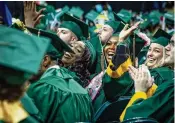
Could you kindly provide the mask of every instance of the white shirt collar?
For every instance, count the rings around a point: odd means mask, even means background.
[[[50,67],[46,70],[48,70],[53,68],[60,69],[60,66],[56,65]]]

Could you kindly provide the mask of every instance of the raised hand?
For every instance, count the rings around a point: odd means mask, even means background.
[[[44,15],[40,14],[46,9],[41,9],[38,13],[36,10],[36,2],[35,1],[31,2],[33,1],[27,1],[25,2],[24,3],[24,11],[25,21],[25,25],[32,28],[36,26],[40,21],[41,19]]]
[[[119,41],[121,42],[125,40],[135,29],[137,29],[140,23],[141,22],[138,22],[133,25],[133,26],[128,29],[127,29],[129,25],[130,24],[126,24],[122,31],[120,32],[119,37]]]

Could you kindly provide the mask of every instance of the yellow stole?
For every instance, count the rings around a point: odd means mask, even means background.
[[[13,123],[17,123],[27,118],[28,117],[28,113],[24,110],[20,101],[19,100],[14,102],[0,101],[0,120],[5,121],[3,122]]]

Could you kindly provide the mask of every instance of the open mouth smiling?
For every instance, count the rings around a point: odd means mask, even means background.
[[[64,56],[66,59],[71,59],[72,57],[72,55],[66,52]]]

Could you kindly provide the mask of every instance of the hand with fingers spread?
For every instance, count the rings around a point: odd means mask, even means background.
[[[138,70],[135,70],[135,75],[131,75],[134,81],[135,88],[135,92],[147,92],[149,88],[153,85],[154,79],[152,78],[147,66],[143,65],[141,65]]]
[[[121,42],[125,40],[135,29],[137,29],[140,23],[141,22],[138,22],[133,25],[133,26],[128,29],[127,29],[129,25],[130,24],[126,24],[122,31],[120,32],[119,37],[119,41]]]
[[[39,23],[41,19],[44,15],[40,14],[46,9],[41,9],[38,13],[36,10],[36,2],[34,1],[27,1],[25,2],[24,3],[24,11],[25,21],[25,25],[32,28],[34,27]]]

